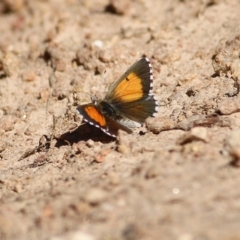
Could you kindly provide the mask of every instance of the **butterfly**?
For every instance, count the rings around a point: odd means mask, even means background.
[[[128,133],[132,133],[132,128],[141,126],[148,117],[154,117],[158,111],[158,104],[153,94],[152,87],[153,89],[153,79],[152,66],[148,58],[142,58],[131,66],[119,79],[119,80],[112,84],[106,94],[103,100],[92,100],[92,103],[81,105],[77,107],[77,111],[83,116],[84,121],[99,128],[104,132],[112,137],[116,137],[119,129],[120,129]]]

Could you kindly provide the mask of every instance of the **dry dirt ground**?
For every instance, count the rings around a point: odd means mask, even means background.
[[[1,0],[0,5],[0,192],[0,239],[101,240],[150,240],[154,239],[197,240],[240,240],[240,33],[240,2],[236,0],[175,0],[171,1],[139,0],[108,1],[104,0],[83,1],[71,0],[15,0]],[[121,131],[116,139],[109,137],[97,128],[81,123],[81,116],[76,113],[76,105],[89,102],[92,95],[104,96],[108,85],[118,78],[128,67],[143,56],[147,56],[153,65],[154,75],[154,92],[159,102],[160,108],[156,118],[149,118],[144,126],[135,130],[131,136]]]

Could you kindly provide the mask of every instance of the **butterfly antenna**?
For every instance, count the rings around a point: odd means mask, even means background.
[[[99,80],[100,85],[99,83],[98,86],[96,87],[98,87],[97,91],[96,91],[94,96],[91,96],[92,103],[97,103],[98,100],[101,99],[103,94],[102,95],[103,91],[105,94],[107,87],[105,86],[106,78],[106,70],[104,70],[102,74],[102,77],[100,82]]]

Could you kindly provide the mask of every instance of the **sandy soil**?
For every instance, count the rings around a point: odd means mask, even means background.
[[[136,0],[111,1],[103,0],[88,1],[66,0],[33,1],[29,0],[1,0],[0,5],[0,218],[0,239],[103,240],[169,239],[182,240],[240,240],[240,87],[240,2],[236,0],[162,1],[150,0],[146,1]],[[154,91],[161,107],[156,118],[147,119],[146,124],[130,135],[121,131],[116,139],[109,137],[98,129],[86,124],[81,125],[81,116],[76,113],[76,105],[90,102],[90,96],[95,94],[103,96],[109,84],[116,80],[128,67],[142,56],[147,56],[153,65],[154,73]],[[105,81],[102,75],[106,69]]]

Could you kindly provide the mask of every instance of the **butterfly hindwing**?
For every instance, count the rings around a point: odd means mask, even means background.
[[[137,122],[142,123],[146,120],[147,117],[153,117],[157,113],[158,107],[157,108],[158,105],[154,97],[153,96],[149,96],[149,97],[145,99],[139,100],[132,102],[127,102],[120,104],[118,104],[114,107],[118,110],[119,116],[121,113],[121,116],[126,118]]]
[[[128,127],[123,124],[119,121],[107,116],[106,115],[106,119],[108,127],[107,134],[109,134],[111,136],[116,137],[119,129],[120,129],[128,133],[132,133],[132,130]]]

